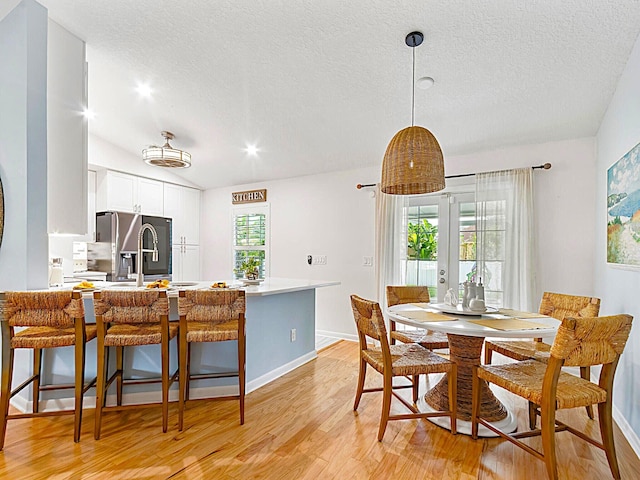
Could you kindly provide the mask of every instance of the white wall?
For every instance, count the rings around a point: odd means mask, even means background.
[[[375,199],[370,196],[370,190],[356,190],[356,183],[376,183],[380,177],[380,167],[374,167],[256,184],[209,190],[203,196],[201,237],[203,264],[203,277],[212,280],[229,279],[232,266],[231,247],[231,192],[267,187],[271,211],[271,275],[277,277],[341,280],[341,286],[318,289],[317,329],[347,335],[356,334],[349,303],[349,295],[355,293],[367,298],[376,298],[374,268],[362,266],[363,256],[374,256]],[[595,181],[595,156],[593,139],[580,139],[560,142],[513,147],[470,155],[446,158],[446,170],[449,175],[463,173],[530,166],[550,162],[554,167],[548,171],[535,171],[535,205],[538,212],[537,225],[539,258],[538,291],[548,290],[587,295],[593,295],[593,238],[595,194],[592,187]],[[306,261],[307,254],[327,256],[327,266],[308,266]]]
[[[633,435],[626,434],[636,451],[640,456],[640,398],[637,391],[640,380],[640,328],[637,324],[640,320],[640,269],[626,270],[606,265],[606,227],[607,223],[606,202],[607,169],[617,161],[640,141],[640,96],[637,91],[640,80],[640,39],[638,39],[629,59],[625,70],[619,81],[617,89],[605,115],[597,136],[597,180],[596,187],[597,197],[594,233],[596,240],[596,248],[594,257],[596,294],[602,298],[601,314],[629,313],[635,317],[630,339],[618,367],[615,385],[614,402],[617,412],[616,419],[622,428],[632,429]]]
[[[32,0],[24,0],[0,22],[0,117],[0,176],[3,182],[5,219],[4,236],[0,250],[0,290],[15,290],[47,287],[47,126],[46,119],[47,57],[47,10]]]

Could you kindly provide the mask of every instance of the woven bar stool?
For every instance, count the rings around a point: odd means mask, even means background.
[[[183,430],[183,423],[185,404],[189,397],[190,380],[213,378],[238,377],[239,391],[238,395],[213,398],[209,400],[239,399],[240,417],[240,425],[244,424],[245,386],[246,339],[245,328],[245,290],[218,289],[220,290],[195,290],[179,291],[178,308],[180,323],[179,345],[180,364],[179,430]],[[197,342],[222,342],[224,341],[237,341],[238,349],[238,370],[234,372],[203,373],[195,375],[191,375],[190,362],[191,344]]]
[[[551,349],[547,364],[531,360],[496,366],[474,366],[473,383],[472,438],[477,438],[479,423],[545,462],[549,479],[558,479],[555,445],[555,432],[568,431],[604,450],[614,478],[619,479],[620,474],[616,456],[613,433],[612,406],[613,385],[615,371],[631,330],[632,316],[622,314],[608,317],[584,318],[567,318],[563,320]],[[541,429],[511,435],[498,429],[490,423],[479,417],[480,403],[480,379],[483,379],[526,399],[539,406],[539,414],[541,418]],[[580,407],[597,404],[601,438],[599,442],[582,432],[557,420],[556,410]],[[598,384],[561,371],[562,366],[588,367],[602,365]],[[518,439],[541,434],[543,451],[538,451]]]
[[[83,301],[80,292],[62,291],[53,292],[8,292],[0,293],[0,321],[2,332],[2,371],[0,401],[0,414],[2,418],[0,424],[0,451],[4,446],[7,420],[43,416],[74,414],[75,418],[74,425],[74,442],[80,442],[83,401],[84,393],[95,383],[95,379],[88,383],[84,382],[86,343],[96,337],[96,327],[92,325],[85,325]],[[70,347],[74,346],[75,370],[74,385],[41,385],[42,350],[46,348]],[[74,410],[39,412],[40,391],[61,389],[74,388]],[[14,351],[19,348],[33,349],[33,373],[28,379],[11,392],[14,362]],[[9,399],[32,383],[33,403],[32,413],[16,414],[9,414]],[[28,327],[20,331],[15,331],[15,327]]]
[[[393,391],[399,388],[411,388],[412,385],[393,386],[393,377],[400,376],[416,377],[421,374],[449,373],[448,389],[449,399],[455,399],[457,392],[457,368],[456,364],[437,355],[417,344],[389,345],[383,316],[378,303],[366,300],[355,295],[351,295],[351,304],[358,332],[360,348],[360,362],[358,384],[353,410],[356,411],[363,393],[383,391],[383,405],[377,441],[382,441],[388,421],[395,420],[449,416],[451,424],[451,433],[456,434],[457,401],[449,401],[449,411],[438,411],[427,413],[422,412]],[[364,389],[367,364],[383,375],[383,388]],[[413,413],[398,415],[390,415],[392,394]],[[380,342],[380,348],[372,348],[367,343],[367,336]]]
[[[569,295],[549,292],[544,292],[539,309],[539,313],[561,320],[568,317],[598,317],[600,306],[600,299],[590,297]],[[533,359],[544,363],[548,362],[551,346],[543,342],[541,337],[529,340],[486,341],[484,346],[485,350],[485,364],[491,364],[493,351],[518,361]],[[535,428],[536,418],[534,412],[534,405],[530,405],[530,428]],[[590,380],[590,369],[586,367],[580,367],[581,377],[586,380]],[[590,419],[594,418],[592,406],[586,406],[586,410]]]
[[[122,405],[123,384],[156,383],[158,379],[125,379],[123,374],[124,354],[124,347],[159,344],[161,352],[162,416],[162,430],[166,433],[168,426],[168,406],[169,388],[177,377],[178,371],[170,376],[169,369],[169,341],[178,335],[178,325],[168,321],[169,303],[165,290],[150,289],[143,291],[104,290],[100,292],[94,292],[94,305],[97,329],[97,376],[95,426],[94,435],[96,440],[100,438],[103,412],[155,406],[159,404],[130,405]],[[108,368],[106,360],[109,347],[116,347],[116,371],[108,378]],[[106,406],[107,391],[115,379],[116,383],[116,406]]]

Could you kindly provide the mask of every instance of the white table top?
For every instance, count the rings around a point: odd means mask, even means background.
[[[425,310],[434,312],[439,310],[420,307],[412,304],[402,304],[389,307],[387,312],[390,318],[395,321],[403,324],[444,333],[466,336],[481,337],[520,338],[533,338],[554,336],[561,322],[551,317],[527,318],[522,320],[530,321],[534,323],[548,325],[548,328],[520,330],[500,330],[471,323],[470,320],[487,319],[501,319],[512,318],[498,313],[490,313],[472,316],[464,315],[446,314],[457,320],[438,322],[423,322],[403,316],[403,312]]]

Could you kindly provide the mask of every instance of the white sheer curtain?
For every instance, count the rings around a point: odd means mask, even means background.
[[[405,210],[406,196],[383,194],[378,184],[376,193],[375,250],[375,269],[378,300],[384,312],[386,308],[386,285],[404,285],[406,262],[406,231]]]
[[[531,167],[513,170],[476,174],[476,210],[477,250],[477,270],[485,285],[487,303],[527,311],[534,311],[536,302],[534,298],[536,280],[535,265],[535,242],[533,200],[533,176]]]

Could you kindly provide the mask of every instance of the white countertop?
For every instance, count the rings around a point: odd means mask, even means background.
[[[306,279],[292,279],[268,277],[263,282],[258,285],[244,285],[238,280],[228,281],[226,284],[233,288],[241,288],[245,290],[247,296],[262,296],[293,292],[306,290],[329,286],[340,285],[339,281],[312,280]],[[168,292],[168,296],[176,296],[179,289],[204,289],[209,288],[215,281],[180,282],[176,281],[171,283]],[[97,290],[117,288],[120,289],[136,289],[134,282],[103,282],[97,281],[93,283]],[[73,284],[68,284],[61,288],[67,290],[72,288]],[[92,292],[88,291],[86,296],[91,296]]]

